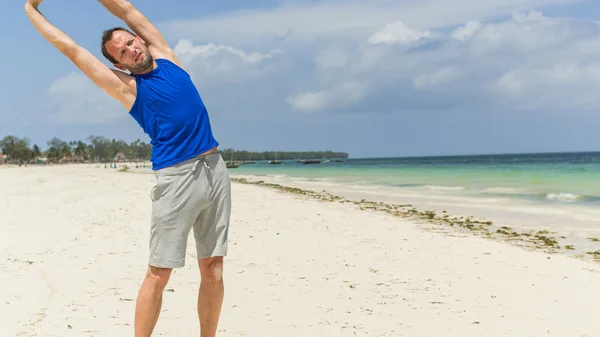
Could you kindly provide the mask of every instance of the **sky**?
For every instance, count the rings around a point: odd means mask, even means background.
[[[207,107],[214,133],[222,148],[256,151],[345,151],[353,158],[470,154],[587,151],[600,151],[600,2],[589,0],[403,0],[217,1],[170,0],[167,7],[164,2],[131,0],[160,30],[193,79]],[[0,13],[2,80],[0,84],[0,138],[9,135],[28,138],[45,150],[49,139],[86,140],[90,134],[129,141],[149,139],[123,107],[98,88],[67,59],[34,30],[24,12],[24,1],[10,0]],[[125,25],[95,1],[67,0],[45,0],[39,9],[50,21],[110,66],[100,53],[100,36],[103,29]]]

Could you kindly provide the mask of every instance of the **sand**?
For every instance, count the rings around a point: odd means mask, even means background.
[[[218,336],[487,336],[600,336],[599,264],[556,254],[528,251],[508,244],[460,233],[439,233],[425,230],[425,226],[387,215],[358,209],[355,205],[324,202],[263,187],[234,183],[230,248],[225,267],[226,292]],[[81,165],[0,169],[0,272],[0,337],[31,336],[133,336],[132,326],[136,295],[146,268],[150,206],[149,194],[155,176]],[[163,309],[154,336],[199,336],[196,303],[199,274],[194,257],[194,246],[190,239],[186,267],[175,271],[165,291]]]

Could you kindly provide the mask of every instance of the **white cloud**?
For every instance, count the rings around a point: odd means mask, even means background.
[[[508,111],[522,109],[599,109],[600,71],[600,26],[595,22],[545,16],[541,11],[530,11],[531,7],[572,2],[569,0],[460,0],[453,2],[430,0],[410,3],[382,0],[368,2],[351,0],[343,4],[326,0],[307,4],[289,5],[270,10],[238,12],[222,16],[162,25],[175,42],[174,49],[198,85],[201,92],[210,102],[211,111],[217,110],[222,115],[244,114],[253,116],[294,112],[328,113],[381,111],[390,113],[449,108],[479,110],[500,107]],[[103,103],[109,99],[101,91],[90,88],[93,84],[81,75],[59,80],[52,92],[61,102],[57,119],[72,120],[84,110],[107,110]],[[122,116],[121,108],[118,114],[108,113],[104,118]],[[498,22],[499,16],[509,18]],[[85,121],[103,122],[93,118]]]
[[[451,81],[457,75],[455,69],[451,68],[444,68],[434,72],[421,75],[419,75],[413,78],[413,84],[415,88],[419,89],[424,88],[429,86],[433,86]]]
[[[373,109],[399,112],[406,110],[457,108],[492,108],[499,107],[510,110],[529,109],[600,109],[600,101],[596,92],[600,90],[599,61],[596,56],[600,53],[600,26],[596,22],[547,17],[537,10],[524,13],[515,13],[509,20],[490,23],[470,20],[445,35],[442,31],[420,32],[401,24],[385,25],[365,41],[357,42],[352,57],[348,57],[343,69],[318,69],[317,79],[327,78],[332,89],[340,82],[362,81],[362,94],[354,97],[348,105],[354,110],[358,106],[365,111]],[[305,89],[311,95],[297,96],[305,99],[306,105],[287,99],[293,109],[311,111],[330,111],[327,104],[321,104],[328,90],[322,81],[315,80],[313,86],[321,88],[317,91]],[[373,38],[379,43],[372,46]],[[435,35],[435,39],[422,38]]]
[[[358,81],[350,81],[341,83],[330,89],[326,90],[311,92],[304,92],[287,98],[287,102],[295,109],[312,112],[315,111],[329,109],[337,109],[347,107],[360,100],[365,96],[366,86],[362,83]]]
[[[45,117],[51,123],[64,125],[89,124],[106,124],[127,117],[128,113],[121,104],[110,97],[101,89],[96,86],[88,77],[79,72],[72,72],[67,75],[57,79],[52,83],[48,89],[49,100],[52,108],[48,112]]]
[[[524,67],[510,70],[501,75],[493,84],[493,88],[501,99],[505,99],[512,104],[527,109],[549,109],[554,108],[582,110],[596,109],[600,108],[600,97],[592,92],[600,90],[600,61],[587,64],[579,64],[567,60],[556,62],[553,66],[537,66]]]
[[[573,43],[575,38],[585,37],[580,34],[587,34],[586,30],[595,29],[594,24],[582,22],[580,23],[558,18],[547,18],[541,19],[541,13],[535,12],[528,14],[514,14],[512,20],[491,24],[486,24],[479,28],[477,34],[473,38],[471,46],[478,52],[483,54],[492,52],[503,53],[511,53],[516,52],[525,54],[541,51],[550,51],[554,48],[560,49],[565,45]]]
[[[174,46],[174,52],[180,57],[182,62],[190,63],[197,58],[207,59],[213,57],[218,57],[224,53],[232,54],[238,57],[242,63],[256,64],[283,52],[276,50],[263,54],[256,52],[246,52],[240,49],[231,46],[221,45],[217,45],[212,43],[201,45],[194,45],[190,39],[182,39]]]
[[[169,21],[159,26],[170,40],[174,41],[184,38],[190,38],[196,42],[205,43],[217,41],[221,43],[239,46],[250,46],[289,42],[292,44],[311,44],[320,39],[328,41],[353,41],[357,39],[365,40],[377,30],[382,28],[386,23],[401,21],[407,26],[421,31],[437,29],[462,24],[474,18],[484,21],[515,12],[528,10],[535,7],[578,2],[579,0],[458,0],[453,1],[441,0],[407,1],[379,0],[366,1],[362,0],[326,0],[309,2],[295,1],[272,9],[256,10],[242,10],[221,15],[197,19]]]
[[[531,8],[573,3],[579,0],[459,0],[451,2],[443,0],[429,0],[416,2],[351,0],[342,2],[326,0],[315,2],[295,2],[272,9],[239,11],[218,16],[162,24],[170,38],[191,38],[198,43],[221,43],[248,50],[256,48],[264,51],[279,49],[287,53],[280,58],[287,65],[274,70],[275,77],[264,77],[252,70],[246,91],[251,92],[260,88],[271,88],[275,101],[284,101],[295,111],[326,112],[353,109],[399,111],[435,107],[503,106],[516,109],[533,107],[558,109],[562,106],[571,107],[567,102],[588,102],[578,107],[594,106],[594,100],[586,99],[597,88],[595,82],[583,78],[585,71],[593,71],[597,39],[596,23],[549,17]],[[580,71],[573,71],[572,80],[556,76],[550,81],[540,74],[556,72],[564,60],[572,61]],[[565,83],[576,84],[579,78],[590,87],[578,91],[561,89]],[[556,91],[555,99],[543,98],[553,96],[536,89],[541,87]],[[498,21],[501,16],[508,20]]]
[[[407,27],[402,21],[396,21],[388,24],[372,35],[368,40],[369,43],[374,44],[386,43],[387,44],[394,44],[398,43],[402,45],[406,45],[420,40],[420,39],[432,37],[430,31],[421,31]]]
[[[543,13],[538,11],[533,10],[528,13],[517,13],[513,14],[513,21],[521,23],[535,21],[543,21],[547,19],[548,18],[543,15]]]
[[[349,56],[346,52],[341,49],[337,48],[327,48],[317,52],[314,59],[317,66],[322,69],[341,68],[347,65]]]
[[[198,81],[211,82],[215,81],[222,82],[241,82],[246,81],[262,73],[274,71],[276,68],[276,63],[268,62],[285,53],[280,50],[272,50],[263,53],[255,51],[245,51],[239,48],[227,45],[220,45],[212,43],[195,45],[190,39],[182,39],[172,48],[184,66]]]
[[[456,29],[451,33],[451,37],[458,40],[467,40],[471,38],[482,26],[482,23],[478,21],[469,21],[463,26]]]

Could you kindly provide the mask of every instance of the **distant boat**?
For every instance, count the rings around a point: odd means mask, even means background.
[[[267,163],[272,164],[281,164],[281,161],[277,160],[278,159],[277,156],[277,151],[275,154],[276,159],[275,157],[275,160],[271,160]]]
[[[301,163],[304,164],[320,164],[321,162],[321,160],[302,160]]]
[[[240,163],[233,161],[233,151],[231,154],[231,160],[226,162],[226,168],[238,168]]]

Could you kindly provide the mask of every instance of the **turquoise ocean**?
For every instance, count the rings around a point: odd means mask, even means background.
[[[319,164],[302,164],[294,160],[284,161],[279,165],[262,162],[240,166],[229,171],[234,175],[270,176],[299,178],[314,182],[333,182],[343,184],[378,186],[400,190],[405,189],[419,189],[475,197],[489,197],[535,201],[548,204],[577,204],[600,208],[600,152],[592,153],[552,153],[456,156],[381,158],[326,160]]]

